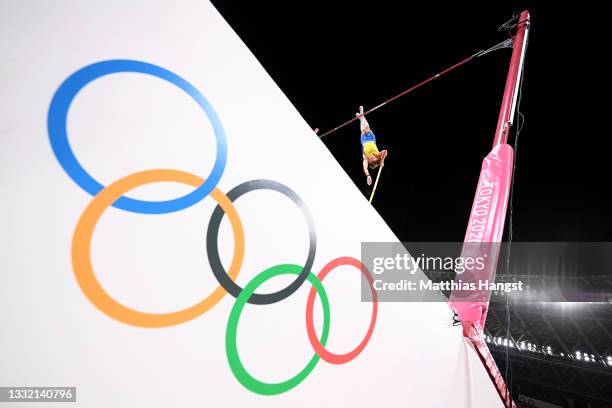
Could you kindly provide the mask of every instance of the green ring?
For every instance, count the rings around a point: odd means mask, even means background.
[[[270,268],[263,271],[247,284],[237,298],[229,316],[226,334],[226,353],[231,370],[239,382],[248,389],[256,393],[264,395],[277,395],[292,389],[303,381],[312,371],[320,359],[316,353],[303,370],[290,379],[280,383],[265,383],[258,380],[249,374],[242,363],[238,354],[236,339],[238,322],[243,308],[256,289],[268,280],[276,276],[290,274],[299,275],[303,270],[303,266],[288,264],[282,264]],[[321,343],[325,346],[329,333],[330,319],[330,309],[327,295],[321,281],[309,271],[307,279],[315,288],[318,293],[323,305],[324,319],[322,334],[320,339]]]

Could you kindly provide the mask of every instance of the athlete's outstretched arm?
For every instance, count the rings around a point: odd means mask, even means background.
[[[384,166],[384,162],[388,154],[387,150],[382,150],[380,153],[380,165],[383,166]]]
[[[371,186],[372,180],[368,170],[368,161],[365,155],[363,155],[363,161],[362,163],[364,172],[367,178],[367,184]]]

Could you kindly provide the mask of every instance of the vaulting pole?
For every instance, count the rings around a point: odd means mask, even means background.
[[[377,187],[378,182],[384,166],[384,164],[381,164],[380,168],[377,175],[373,188],[369,201],[370,205],[371,204]]]

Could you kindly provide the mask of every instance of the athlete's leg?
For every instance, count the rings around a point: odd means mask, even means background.
[[[364,113],[363,106],[359,106],[359,113],[356,113],[356,116],[359,117],[361,134],[366,134],[370,132],[371,131],[368,123],[365,117]]]

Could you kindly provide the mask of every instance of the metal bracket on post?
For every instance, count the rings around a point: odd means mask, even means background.
[[[500,43],[486,50],[481,51],[476,55],[479,57],[491,52],[501,49],[508,48],[512,48],[513,46],[513,38],[508,38]]]

